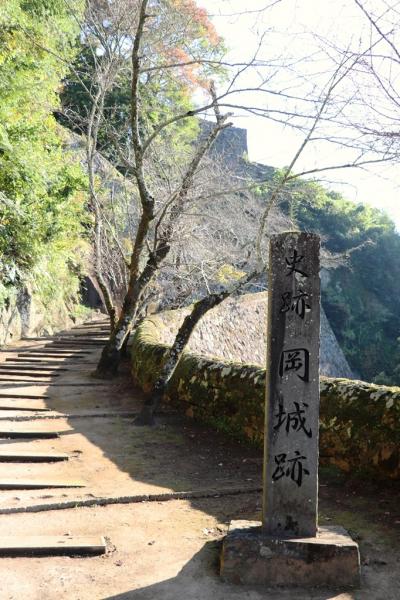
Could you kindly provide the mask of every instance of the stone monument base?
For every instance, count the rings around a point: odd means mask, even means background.
[[[231,521],[228,533],[223,544],[220,574],[225,581],[237,584],[273,586],[324,587],[360,587],[360,563],[358,546],[350,537],[344,528],[332,526],[319,528],[317,536],[310,538],[274,538],[263,532],[260,521]]]

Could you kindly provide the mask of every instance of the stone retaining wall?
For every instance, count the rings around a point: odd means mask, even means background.
[[[320,444],[320,458],[322,463],[333,464],[346,471],[357,471],[400,480],[400,388],[378,386],[355,380],[321,377]],[[178,365],[168,388],[167,400],[184,408],[185,415],[198,418],[221,430],[241,438],[245,437],[257,445],[262,445],[264,409],[265,370],[256,365],[224,361],[194,354],[186,353]],[[165,317],[153,316],[145,319],[135,332],[132,348],[132,373],[135,383],[147,392],[151,390],[161,366],[168,345],[160,343],[160,332],[165,325]]]
[[[266,360],[267,315],[268,301],[268,292],[258,292],[231,297],[205,314],[196,327],[189,341],[188,351],[202,355],[210,355],[216,357],[220,360],[256,364],[264,367]],[[324,311],[321,306],[321,334],[320,367],[321,374],[331,377],[340,377],[353,378],[353,374],[330,325]],[[157,315],[162,322],[159,332],[159,341],[166,344],[172,343],[174,339],[178,328],[189,309],[181,309],[162,312]]]

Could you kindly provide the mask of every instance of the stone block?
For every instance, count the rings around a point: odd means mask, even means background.
[[[345,528],[333,526],[319,528],[316,537],[303,537],[278,538],[267,535],[261,526],[261,522],[253,521],[232,521],[223,544],[220,574],[224,581],[235,584],[292,587],[335,587],[343,588],[360,587],[360,562],[358,546],[350,537]]]

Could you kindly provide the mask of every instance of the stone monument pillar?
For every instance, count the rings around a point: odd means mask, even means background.
[[[268,336],[266,386],[264,481],[263,508],[263,526],[266,533],[280,537],[289,535],[315,537],[317,530],[319,396],[320,283],[319,276],[319,236],[309,233],[290,233],[272,237],[270,248],[268,316]]]
[[[318,499],[319,363],[320,297],[319,264],[319,237],[309,233],[289,232],[272,236],[270,244],[266,386],[263,502],[262,522],[244,521],[232,521],[223,545],[221,561],[221,575],[226,581],[251,585],[284,586],[324,586],[358,587],[360,580],[360,568],[358,546],[341,527],[318,527],[317,519]]]

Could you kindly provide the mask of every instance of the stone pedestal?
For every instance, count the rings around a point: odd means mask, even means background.
[[[331,526],[319,528],[316,537],[293,537],[277,538],[266,534],[259,521],[232,521],[223,545],[220,574],[225,581],[236,584],[291,587],[328,587],[345,588],[360,587],[360,564],[358,546],[349,536],[344,528]]]

